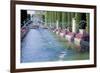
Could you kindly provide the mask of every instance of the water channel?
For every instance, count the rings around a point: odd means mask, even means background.
[[[86,54],[82,54],[78,53],[75,51],[71,49],[65,48],[62,47],[64,46],[60,44],[60,43],[49,30],[50,29],[37,28],[39,29],[30,29],[26,36],[21,43],[21,62],[25,62],[23,63],[30,62],[43,62],[54,61],[67,60],[65,61],[70,60],[84,59],[88,59],[88,56]],[[82,56],[85,55],[87,56]]]

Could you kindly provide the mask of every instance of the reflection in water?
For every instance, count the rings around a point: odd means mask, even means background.
[[[70,49],[64,48],[63,49],[63,45],[61,45],[59,41],[53,36],[55,35],[52,35],[50,31],[47,29],[37,28],[39,29],[30,29],[30,30],[27,35],[23,40],[21,44],[21,62],[37,62],[52,61],[67,60],[75,60],[83,58],[83,57],[80,56],[84,56]]]

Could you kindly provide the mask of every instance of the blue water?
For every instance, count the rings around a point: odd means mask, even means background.
[[[63,44],[62,46],[59,41],[54,37],[48,29],[44,29],[40,28],[38,29],[30,29],[28,33],[24,39],[23,40],[21,44],[21,62],[40,62],[53,61],[64,60],[62,59],[68,60],[66,59],[72,56],[75,55],[75,52],[71,50],[63,48]]]

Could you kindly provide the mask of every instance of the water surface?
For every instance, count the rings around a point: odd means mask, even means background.
[[[67,60],[65,61],[70,60],[77,60],[84,59],[88,59],[88,58],[87,54],[89,53],[85,54],[77,53],[77,52],[71,49],[65,48],[60,43],[54,36],[55,35],[51,35],[53,34],[47,29],[37,28],[39,29],[30,29],[28,33],[24,39],[23,40],[21,44],[21,62],[41,62],[52,61]]]

